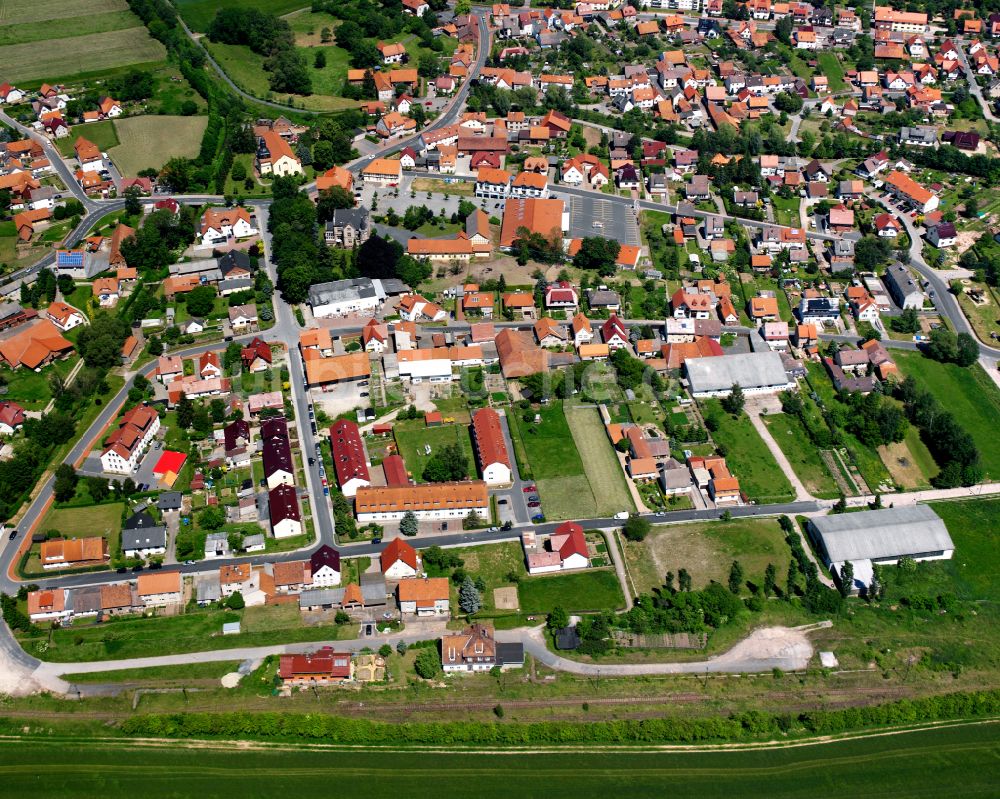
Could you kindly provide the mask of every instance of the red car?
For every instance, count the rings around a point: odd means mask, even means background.
[[[529,508],[536,508],[540,507],[541,503],[537,501],[533,501],[528,503],[527,504]]]
[[[522,489],[524,493],[531,493],[536,491],[537,487],[534,485],[531,485],[527,486]]]

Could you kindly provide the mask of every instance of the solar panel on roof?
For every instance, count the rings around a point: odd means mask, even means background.
[[[84,255],[82,251],[59,252],[59,262],[61,265],[74,266],[79,266],[83,265]]]

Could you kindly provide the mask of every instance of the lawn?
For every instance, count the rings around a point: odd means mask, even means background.
[[[719,400],[713,398],[704,402],[704,415],[715,417],[719,423],[718,429],[712,432],[712,436],[717,445],[725,446],[727,462],[731,473],[739,479],[742,491],[751,499],[761,503],[772,503],[789,501],[795,497],[791,485],[766,445],[746,415],[742,414],[736,419],[723,411]]]
[[[467,455],[468,460],[467,475],[473,478],[477,476],[476,467],[469,428],[463,425],[442,425],[438,427],[426,427],[422,419],[395,423],[393,431],[400,453],[403,457],[407,468],[416,480],[420,481],[424,468],[433,455],[448,444],[459,443]],[[431,455],[425,454],[425,445],[431,445]]]
[[[1000,392],[978,364],[965,368],[950,364],[943,364],[925,357],[921,353],[900,351],[893,356],[904,375],[915,377],[937,398],[939,402],[955,416],[956,420],[974,439],[979,449],[986,478],[992,480],[1000,479],[1000,448],[997,444],[997,431],[1000,427]]]
[[[204,116],[173,116],[157,115],[133,117],[115,121],[114,126],[119,144],[111,148],[109,154],[123,175],[132,176],[147,168],[159,169],[170,159],[175,157],[192,158],[198,155],[202,138],[209,119]]]
[[[77,138],[81,136],[92,142],[105,152],[119,144],[119,139],[115,129],[116,122],[111,119],[77,126],[72,136],[56,140],[56,146],[62,156],[69,158],[75,157],[74,144]]]
[[[44,650],[46,659],[55,662],[80,662],[155,656],[166,654],[229,649],[248,646],[262,646],[353,637],[358,632],[354,625],[303,625],[297,605],[278,605],[249,608],[238,612],[213,609],[201,609],[175,616],[123,617],[102,625],[90,622],[53,630],[48,638],[20,639],[26,650],[37,654]],[[237,635],[221,636],[222,624],[233,621],[242,621],[242,632]]]
[[[817,58],[821,74],[825,75],[828,79],[830,89],[834,92],[842,91],[847,88],[844,78],[844,71],[835,53],[831,51],[822,51],[817,53]]]
[[[799,210],[800,204],[800,200],[797,196],[787,199],[775,194],[772,199],[776,224],[799,228],[801,222]]]
[[[117,30],[66,37],[53,37],[48,39],[0,47],[0,73],[9,81],[19,83],[45,81],[67,80],[79,75],[102,72],[124,66],[161,62],[165,56],[165,49],[162,44],[151,37],[146,28],[139,25],[138,18],[132,17],[134,26]]]
[[[567,445],[574,440],[564,413],[562,402],[555,401],[537,411],[541,418],[541,423],[527,422],[516,413],[509,414],[512,434],[521,445],[518,455],[522,477],[534,480],[538,486],[544,512],[547,518],[554,520],[592,517],[596,514],[597,502],[579,453],[575,447]]]
[[[590,569],[579,572],[523,578],[518,587],[522,613],[546,613],[557,606],[571,612],[619,609],[624,606],[624,597],[614,569]]]
[[[447,551],[461,558],[464,562],[463,569],[473,578],[481,578],[487,587],[482,593],[483,611],[495,611],[494,589],[501,587],[510,587],[516,584],[507,578],[513,573],[524,579],[527,574],[521,545],[516,540],[501,543],[470,547],[452,548]],[[451,599],[453,607],[458,608],[458,586],[451,582]],[[428,572],[430,576],[446,576],[444,573],[429,567]]]
[[[635,511],[635,505],[626,483],[626,478],[608,437],[597,408],[587,407],[569,407],[566,417],[577,450],[582,460],[596,503],[598,517],[609,517],[620,511]]]
[[[815,447],[810,443],[806,432],[799,418],[783,414],[770,414],[761,418],[809,493],[820,498],[837,498],[839,491],[835,481],[829,472]]]
[[[197,31],[207,31],[218,10],[235,7],[242,8],[252,8],[280,16],[304,7],[302,0],[176,0],[175,4],[181,16],[191,29]]]
[[[62,537],[72,539],[91,536],[108,537],[108,552],[113,556],[118,552],[122,525],[122,514],[125,508],[124,503],[110,503],[83,507],[51,508],[42,520],[38,528],[41,532],[58,531]]]
[[[335,784],[342,793],[364,793],[373,799],[402,796],[422,797],[439,792],[440,781],[462,774],[475,775],[477,794],[487,799],[515,795],[566,799],[620,790],[622,774],[628,774],[629,792],[638,797],[660,795],[665,784],[676,799],[729,799],[746,795],[793,799],[870,792],[873,777],[902,797],[942,791],[950,797],[985,796],[995,792],[996,770],[990,766],[1000,755],[1000,724],[976,724],[857,739],[835,740],[812,746],[733,751],[611,752],[568,752],[529,756],[492,747],[490,755],[437,751],[431,761],[423,751],[310,751],[289,746],[280,749],[194,746],[107,740],[104,734],[72,740],[12,739],[2,744],[7,790],[11,796],[43,795],[52,799],[97,795],[105,799],[132,799],[140,785],[144,799],[197,795],[203,799],[238,796],[254,799],[279,792],[295,795],[321,794]]]
[[[16,401],[28,410],[37,411],[43,410],[52,397],[49,381],[50,374],[57,374],[65,378],[79,359],[75,357],[71,357],[64,360],[57,361],[41,372],[37,372],[23,368],[12,370],[5,366],[0,369],[0,374],[7,382],[6,390],[0,397],[5,400]]]
[[[727,522],[717,521],[655,527],[643,542],[632,542],[619,538],[623,547],[629,578],[638,595],[662,586],[667,572],[677,573],[683,567],[691,574],[693,588],[700,589],[713,581],[726,583],[732,560],[739,560],[749,581],[761,584],[767,564],[774,563],[779,579],[783,581],[790,556],[790,550],[784,539],[784,535],[775,519],[738,518]]]

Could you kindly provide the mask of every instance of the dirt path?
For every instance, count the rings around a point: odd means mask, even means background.
[[[815,499],[806,489],[798,477],[781,449],[760,417],[760,408],[747,403],[746,411],[753,425],[767,446],[794,489],[796,501],[806,501]]]

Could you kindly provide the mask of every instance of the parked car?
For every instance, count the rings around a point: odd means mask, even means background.
[[[531,508],[535,508],[540,507],[541,503],[538,501],[530,501],[532,502],[528,502],[528,507]]]
[[[540,497],[537,495],[531,495],[528,497],[529,501],[535,502],[540,501]]]
[[[16,538],[18,534],[18,530],[14,529],[9,533],[8,540],[12,541]]]
[[[537,486],[532,484],[533,485],[526,486],[522,489],[524,493],[533,493],[537,491]]]

